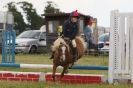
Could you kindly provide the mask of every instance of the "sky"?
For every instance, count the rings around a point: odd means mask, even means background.
[[[119,10],[119,12],[133,12],[133,0],[0,0],[0,11],[6,11],[7,9],[3,7],[7,4],[6,3],[13,1],[18,2],[22,1],[26,1],[32,3],[35,9],[37,10],[38,14],[42,14],[47,1],[52,1],[57,4],[57,6],[61,11],[66,12],[71,12],[75,10],[78,10],[78,12],[88,15],[92,15],[90,16],[94,17],[98,19],[98,26],[100,26],[109,27],[110,25],[110,12],[113,10]]]

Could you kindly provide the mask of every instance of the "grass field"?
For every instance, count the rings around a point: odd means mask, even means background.
[[[32,64],[52,64],[52,60],[48,59],[49,57],[48,55],[38,54],[34,55],[24,54],[19,54],[17,55],[16,56],[16,63],[25,63],[29,64],[27,63]],[[108,58],[106,55],[105,57],[101,56],[85,56],[79,60],[76,64],[81,65],[108,65]],[[30,72],[28,71],[39,72],[50,72],[53,70],[51,69],[33,69],[35,68],[31,69],[24,69],[20,68],[22,69],[16,68],[3,68],[3,66],[0,70],[4,70],[2,69],[9,71],[7,70],[16,71],[26,71]],[[88,74],[107,74],[107,71],[94,71],[96,70],[91,71],[87,70],[88,71],[84,70],[81,71],[77,70],[72,70],[68,71],[71,73],[75,73],[79,74],[77,73]],[[57,72],[59,72],[63,69],[58,69]]]
[[[84,85],[86,84],[82,85],[70,84],[63,84],[55,83],[57,84],[51,83],[46,83],[48,84],[44,83],[40,82],[41,83],[33,82],[14,82],[0,81],[0,88],[133,88],[133,85],[129,84],[120,84],[116,85],[102,84],[90,84]]]
[[[75,88],[73,87],[80,88],[133,88],[133,85],[129,84],[119,84],[115,85],[103,84],[95,84],[81,85],[63,84],[57,83],[53,84],[55,83],[47,83],[39,82],[41,83],[35,82],[15,82],[7,81],[9,82],[5,81],[0,81],[0,88]],[[49,60],[48,57],[49,57],[48,55],[38,54],[34,55],[24,54],[20,54],[16,55],[16,63],[24,63],[41,64],[52,64],[52,60]],[[84,56],[83,58],[79,60],[76,64],[81,65],[99,65],[103,66],[101,65],[107,66],[108,64],[108,56]],[[34,72],[52,72],[52,69],[25,69],[13,68],[9,68],[1,67],[0,70],[3,71],[16,71],[31,72],[31,71]],[[69,70],[69,73],[73,73],[88,74],[102,74],[107,76],[107,71],[100,71],[92,70],[94,71],[86,70]],[[61,72],[61,69],[58,69],[58,72]]]

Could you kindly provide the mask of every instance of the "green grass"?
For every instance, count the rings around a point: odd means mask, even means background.
[[[16,57],[16,63],[22,63],[37,64],[52,64],[52,60],[48,59],[50,56],[49,55],[39,54],[17,54]],[[77,64],[84,65],[108,65],[108,56],[83,56],[82,58],[78,60]],[[1,62],[1,58],[0,59]],[[1,57],[1,54],[0,56]]]
[[[48,55],[40,54],[17,54],[16,57],[16,63],[22,63],[35,64],[52,64],[52,60],[48,59],[49,56]]]
[[[48,59],[50,57],[48,55],[40,54],[30,55],[32,54],[19,54],[17,55],[16,56],[16,63],[24,63],[39,64],[52,64],[52,60]],[[85,56],[81,58],[77,63],[77,64],[84,65],[108,65],[108,56]]]
[[[0,81],[0,88],[75,88],[73,87],[80,88],[133,88],[133,85],[129,84],[119,84],[115,85],[103,84],[87,84],[89,85],[81,84],[83,85],[79,84],[80,85],[72,84],[68,84],[52,83],[35,82],[22,82],[6,81]],[[28,54],[17,54],[16,57],[16,63],[25,63],[29,64],[27,63],[34,64],[52,64],[52,60],[50,60],[48,59],[49,55],[39,54],[32,55]],[[76,64],[79,65],[93,65],[108,66],[108,56],[85,56],[79,60]],[[52,72],[52,69],[34,69],[33,67],[33,69],[11,68],[0,67],[0,70],[5,71],[15,71],[32,72]],[[103,71],[91,70],[92,71],[88,70],[69,70],[69,73],[84,74],[102,74],[107,76],[107,71]],[[61,72],[62,70],[63,69],[58,69],[57,72]],[[1,62],[1,58],[0,59]],[[1,57],[1,54],[0,56]]]
[[[40,83],[36,82],[17,82],[11,81],[13,82],[9,81],[10,82],[4,81],[0,81],[0,88],[133,88],[133,85],[131,84],[120,84],[116,85],[102,84],[86,84],[88,85],[84,84],[85,85],[77,84],[67,84],[53,83],[48,83],[38,82]]]
[[[49,57],[48,55],[40,54],[34,54],[36,55],[32,54],[17,54],[16,57],[16,63],[20,63],[33,64],[52,64],[52,60],[48,59]],[[104,56],[85,56],[83,57],[74,64],[79,65],[96,65],[100,66],[98,65],[102,66],[104,65],[107,66],[108,64],[108,57],[106,56],[102,57]],[[28,72],[32,72],[30,71],[35,72],[52,72],[52,68],[50,69],[36,69],[32,68],[34,69],[29,68],[31,69],[26,69],[20,68],[22,69],[18,68],[10,68],[0,67],[0,70],[11,71],[21,71],[26,72],[24,71]],[[69,70],[70,73],[83,74],[102,74],[106,75],[107,73],[107,71],[103,71],[91,70],[93,71],[87,70]],[[57,72],[61,72],[63,70],[61,69],[57,69]]]

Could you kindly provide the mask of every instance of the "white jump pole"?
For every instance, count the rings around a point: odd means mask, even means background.
[[[133,13],[120,13],[116,10],[117,11],[112,11],[111,13],[111,17],[110,21],[111,19],[110,26],[111,30],[110,31],[110,46],[109,59],[109,63],[108,78],[108,82],[112,84],[113,82],[114,84],[114,80],[131,80],[131,83],[133,83],[133,38],[132,40],[133,36]]]

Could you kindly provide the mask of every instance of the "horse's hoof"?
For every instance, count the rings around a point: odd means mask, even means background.
[[[56,79],[53,79],[53,82],[56,82]]]
[[[56,77],[53,77],[53,82],[57,81],[56,80]]]

